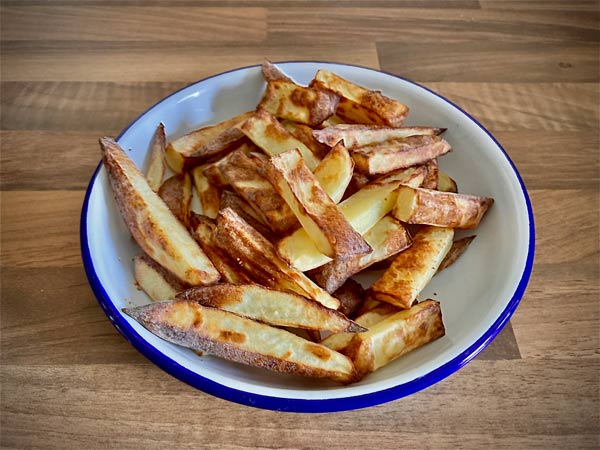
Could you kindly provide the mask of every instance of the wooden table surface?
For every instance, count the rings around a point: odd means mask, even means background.
[[[1,54],[1,444],[3,448],[116,449],[212,448],[217,449],[278,448],[292,449],[493,448],[599,448],[599,102],[598,3],[594,1],[352,1],[160,1],[2,1]],[[458,103],[485,125],[505,147],[524,178],[533,203],[537,236],[536,262],[529,287],[509,326],[480,356],[454,375],[412,396],[372,408],[333,414],[293,414],[260,410],[224,401],[191,388],[151,364],[118,334],[99,307],[88,284],[80,259],[79,218],[85,188],[99,159],[98,136],[118,133],[136,116],[169,93],[203,77],[240,66],[260,63],[265,56],[273,60],[327,60],[379,68],[417,81]]]

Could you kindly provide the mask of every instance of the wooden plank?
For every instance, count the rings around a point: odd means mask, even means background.
[[[279,448],[284,449],[319,448],[337,449],[362,448],[397,449],[400,440],[405,448],[534,449],[597,448],[599,427],[598,398],[598,359],[557,361],[548,360],[474,361],[449,378],[417,394],[379,407],[333,414],[284,414],[232,404],[199,392],[147,364],[114,365],[2,366],[3,413],[1,418],[3,447],[65,449],[112,447],[122,449],[198,448],[231,449]]]
[[[62,190],[85,189],[99,160],[99,154],[97,140],[105,132],[18,131],[0,131],[0,184],[3,190]],[[599,135],[591,131],[581,132],[567,132],[547,131],[535,134],[535,145],[531,144],[532,131],[524,130],[501,131],[493,133],[513,160],[520,171],[526,185],[530,189],[566,189],[570,188],[585,189],[594,189],[599,185]]]
[[[190,83],[232,69],[261,63],[265,57],[274,61],[295,60],[341,61],[347,63],[378,68],[378,58],[374,42],[357,43],[349,53],[344,42],[333,44],[315,44],[308,46],[298,46],[293,43],[283,44],[268,44],[259,46],[239,45],[210,45],[205,42],[131,42],[49,41],[3,41],[1,49],[2,81],[98,81],[129,82],[183,82]]]
[[[425,84],[425,86],[445,96],[473,116],[491,131],[527,129],[541,133],[548,130],[555,131],[571,131],[586,130],[592,132],[597,129],[600,116],[594,100],[600,95],[600,86],[596,83],[478,83],[434,82]]]
[[[156,6],[149,7],[127,6],[86,6],[76,5],[66,6],[47,5],[43,6],[10,6],[2,8],[2,29],[0,33],[2,40],[72,40],[175,41],[215,41],[261,42],[266,36],[266,10],[262,8],[201,8],[190,6],[183,7],[173,6],[164,7]]]
[[[600,291],[598,286],[599,272],[598,253],[587,261],[556,264],[536,264],[525,296],[512,319],[514,332],[522,355],[526,358],[544,358],[548,359],[591,358],[599,356],[599,344],[598,325],[600,321],[600,306],[598,302]]]
[[[31,83],[7,82],[1,84],[2,94],[1,102],[2,112],[0,127],[5,130],[42,130],[65,131],[95,131],[100,135],[116,135],[138,116],[155,103],[185,85],[185,83],[114,83],[110,82],[94,83],[61,83],[47,82]]]
[[[493,132],[518,168],[528,189],[597,189],[600,181],[599,177],[600,171],[599,164],[600,156],[597,150],[600,146],[598,130],[591,129],[579,132],[568,132],[546,131],[532,135],[531,131],[520,130]]]
[[[85,190],[100,159],[98,140],[100,133],[90,132],[55,132],[33,131],[0,131],[0,185],[3,190]]]
[[[505,10],[509,11],[520,10],[538,10],[549,11],[547,10],[568,12],[577,11],[585,11],[593,13],[598,13],[598,0],[568,0],[570,1],[555,0],[479,0],[480,7],[484,9]]]
[[[268,8],[307,7],[314,8],[331,6],[331,0],[287,0],[283,3],[278,0],[3,0],[2,4],[8,6],[20,6],[24,5],[31,6],[52,4],[53,5],[91,5],[116,6],[127,5],[152,6],[171,5],[175,6],[232,7],[263,7]],[[470,9],[480,9],[481,7],[478,0],[337,0],[335,4],[336,8],[347,7],[355,8],[390,7],[401,8]]]
[[[509,43],[493,41],[474,41],[463,43],[398,44],[391,42],[378,42],[377,47],[382,69],[420,82],[439,81],[488,82],[597,82],[600,76],[597,69],[599,64],[598,45],[591,42],[587,44],[566,44],[558,46],[554,43]]]
[[[78,224],[83,192],[79,191],[13,191],[2,193],[2,247],[1,251],[3,267],[71,267],[80,265],[78,241]],[[598,192],[591,190],[531,190],[530,194],[538,227],[537,232],[536,262],[546,264],[551,263],[581,261],[594,257],[598,252],[598,222],[590,219],[591,212],[598,211]],[[577,228],[578,238],[573,240],[573,228]],[[564,226],[566,219],[571,226]]]
[[[599,232],[598,220],[599,202],[599,194],[597,190],[529,190],[532,203],[536,225],[536,264],[581,263],[592,263],[597,260],[600,245],[598,240]]]
[[[14,191],[1,193],[2,209],[0,219],[2,226],[0,230],[1,242],[0,257],[3,268],[10,267],[79,267],[81,263],[79,244],[79,219],[84,195],[83,191]]]
[[[453,9],[444,10],[422,9],[361,8],[360,12],[351,8],[321,8],[318,15],[310,8],[284,8],[270,10],[268,17],[268,39],[292,40],[300,44],[313,42],[316,34],[322,42],[375,40],[397,42],[399,46],[408,43],[428,43],[440,45],[450,43],[461,43],[481,40],[525,43],[529,42],[556,43],[562,45],[566,43],[597,42],[599,37],[597,26],[598,14],[587,11],[574,11],[570,12],[546,10],[524,11],[467,10]]]
[[[107,82],[86,83],[82,82],[2,82],[1,113],[0,127],[5,130],[94,131],[104,134],[117,133],[149,107],[185,84],[180,82],[115,83]],[[597,83],[473,83],[437,82],[424,85],[455,102],[493,131],[502,130],[569,131],[596,130],[600,115],[594,100],[600,93],[600,89]]]
[[[1,324],[3,350],[0,359],[2,364],[46,365],[51,364],[142,364],[145,358],[133,348],[114,328],[96,301],[82,267],[27,269],[4,268],[1,274],[3,297]]]

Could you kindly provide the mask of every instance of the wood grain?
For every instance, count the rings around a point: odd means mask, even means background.
[[[346,52],[347,47],[344,43],[326,44],[316,43],[310,46],[299,46],[289,42],[256,46],[233,44],[210,44],[204,41],[184,42],[63,41],[10,41],[2,43],[0,58],[2,63],[2,81],[72,81],[167,82],[178,81],[190,83],[215,74],[247,65],[256,65],[266,58],[277,62],[291,59],[304,60],[340,61],[352,64],[361,64],[373,67],[378,66],[378,55],[374,43],[368,42],[354,44],[351,52]],[[96,67],[94,71],[89,70],[90,66]]]
[[[185,7],[89,6],[61,6],[30,6],[26,7],[12,6],[2,8],[2,29],[0,33],[2,40],[33,40],[63,39],[100,41],[105,40],[144,41],[148,40],[159,41],[196,41],[209,40],[251,42],[259,42],[266,37],[266,10],[259,8],[198,8],[190,6]],[[177,27],[164,26],[170,22],[177,22]]]
[[[513,43],[486,41],[473,41],[440,45],[436,43],[399,45],[393,42],[377,42],[377,48],[382,60],[381,68],[386,71],[396,73],[408,78],[423,81],[442,81],[483,82],[492,79],[498,82],[597,82],[599,58],[596,45],[592,42],[588,43],[558,45],[546,43]]]
[[[339,0],[334,3],[322,0],[122,0],[1,0],[0,7],[0,298],[0,448],[15,449],[146,449],[181,448],[240,449],[261,448],[304,449],[488,448],[493,449],[595,449],[600,447],[600,302],[600,277],[599,28],[600,6],[596,0]],[[145,359],[115,329],[97,304],[82,267],[79,245],[79,219],[85,189],[99,159],[97,137],[117,134],[150,105],[183,86],[216,73],[261,62],[265,56],[273,60],[323,60],[377,67],[426,85],[464,108],[492,132],[516,164],[529,191],[534,210],[537,240],[534,270],[526,292],[509,324],[479,356],[451,377],[409,397],[368,409],[331,414],[287,414],[249,408],[213,397],[176,380]]]
[[[184,86],[182,82],[124,82],[120,83],[104,82],[89,83],[81,82],[1,82],[3,94],[1,100],[2,112],[0,122],[2,130],[96,131],[103,134],[116,134],[146,109],[172,92]],[[432,82],[425,85],[455,102],[493,131],[526,129],[537,131],[574,131],[594,129],[600,117],[599,111],[588,99],[598,97],[600,90],[597,83],[486,83]]]
[[[161,449],[174,446],[179,448],[250,449],[261,448],[300,449],[309,447],[334,449],[363,448],[397,449],[401,438],[403,447],[430,449],[485,446],[497,449],[527,448],[532,449],[565,448],[592,449],[597,447],[598,437],[588,425],[599,420],[597,407],[598,359],[575,361],[477,361],[466,366],[461,372],[416,395],[373,408],[333,414],[285,414],[240,406],[200,393],[147,364],[19,366],[6,364],[0,369],[7,407],[2,415],[2,445],[13,448],[63,448],[67,441],[73,447],[135,449]],[[402,431],[423,429],[425,419],[427,432],[419,433]],[[489,373],[504,383],[491,382]],[[30,402],[22,402],[23,397],[31,398]]]
[[[79,219],[84,193],[80,191],[6,191],[1,193],[2,210],[0,219],[2,226],[0,231],[1,241],[0,253],[3,267],[81,267],[81,259],[79,245]]]

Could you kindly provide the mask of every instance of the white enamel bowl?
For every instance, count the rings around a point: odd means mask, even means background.
[[[444,337],[397,360],[353,385],[343,386],[328,382],[276,374],[207,356],[199,357],[191,351],[161,340],[121,312],[121,308],[148,303],[147,297],[134,286],[131,258],[140,252],[129,234],[117,210],[104,168],[100,164],[89,185],[82,210],[81,227],[82,256],[88,278],[101,306],[116,328],[145,356],[167,372],[205,392],[236,402],[261,408],[303,412],[321,412],[347,410],[374,405],[400,398],[432,385],[453,373],[472,359],[497,335],[515,310],[523,294],[532,269],[534,249],[534,227],[531,207],[525,187],[514,165],[497,141],[476,121],[457,106],[435,93],[408,80],[367,68],[321,62],[287,62],[279,65],[300,83],[308,83],[318,68],[330,70],[349,80],[400,100],[411,108],[406,125],[426,125],[449,128],[444,137],[455,151],[439,159],[441,168],[457,180],[460,192],[494,197],[495,203],[475,232],[477,237],[464,255],[451,267],[435,277],[421,296],[440,300],[447,333]],[[140,116],[119,136],[118,140],[139,167],[145,167],[150,139],[158,123],[163,121],[170,140],[200,126],[214,123],[255,108],[265,87],[259,66],[253,66],[226,72],[195,83],[165,98]]]

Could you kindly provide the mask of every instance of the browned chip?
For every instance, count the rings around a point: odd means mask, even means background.
[[[344,215],[317,181],[315,177],[305,164],[299,151],[295,149],[271,157],[271,163],[267,167],[267,173],[273,185],[292,210],[317,247],[323,254],[332,258],[346,259],[354,255],[369,254],[372,250],[363,238],[350,224]]]
[[[407,310],[396,313],[375,324],[366,332],[354,335],[349,345],[344,349],[344,353],[348,355],[353,359],[358,373],[361,378],[405,354],[445,335],[445,331],[439,302],[428,299]]]
[[[339,301],[319,287],[301,272],[290,267],[277,253],[274,246],[234,212],[229,207],[220,211],[217,221],[217,231],[215,235],[215,241],[223,249],[251,276],[255,282],[274,289],[291,291],[314,300],[329,308],[335,309],[339,308]]]
[[[493,203],[493,199],[491,198],[445,192],[402,186],[399,190],[396,205],[391,213],[398,219],[409,224],[425,224],[458,229],[471,229],[477,227],[482,218]]]
[[[205,285],[218,281],[220,275],[208,258],[192,238],[184,226],[173,214],[157,194],[152,190],[144,176],[127,156],[123,149],[112,138],[101,138],[100,143],[104,165],[119,209],[126,225],[136,242],[150,257],[189,285]]]
[[[329,292],[334,292],[350,277],[375,263],[394,255],[410,246],[411,242],[411,238],[406,230],[401,223],[389,216],[385,216],[366,233],[364,238],[374,251],[369,254],[355,257],[344,260],[334,260],[316,269],[312,278],[319,285]]]
[[[216,285],[189,289],[178,294],[177,299],[185,299],[197,302],[203,305],[222,309],[256,320],[276,326],[291,327],[307,329],[329,331],[333,333],[366,331],[367,330],[350,320],[340,312],[323,306],[319,303],[297,294],[271,289],[254,284],[233,285],[228,283]]]
[[[285,233],[297,228],[298,222],[293,212],[267,178],[262,175],[262,161],[248,156],[239,149],[229,155],[227,163],[220,166],[220,171],[236,193],[246,200],[258,215],[263,223],[267,224],[275,233]]]
[[[150,143],[150,155],[148,169],[146,175],[149,184],[154,191],[157,192],[162,182],[165,172],[165,156],[166,138],[164,124],[160,123],[157,128]]]
[[[444,140],[436,136],[414,136],[404,139],[395,139],[372,145],[362,147],[352,150],[352,154],[358,170],[370,175],[385,173],[395,170],[421,164],[451,151],[450,145]]]
[[[451,247],[454,233],[453,229],[428,226],[424,226],[414,237],[412,246],[397,255],[391,265],[377,281],[371,286],[370,291],[375,299],[396,305],[401,308],[407,309],[411,307],[421,291],[428,283],[436,272],[439,266]]]
[[[454,241],[448,253],[438,268],[437,273],[438,273],[452,265],[466,250],[476,236],[474,235]]]
[[[331,90],[341,97],[336,114],[351,123],[370,124],[377,124],[395,127],[400,127],[409,111],[407,106],[398,101],[385,96],[378,91],[371,91],[348,81],[333,73],[320,69],[311,83],[311,87]]]
[[[307,341],[287,331],[254,321],[227,311],[203,306],[196,302],[184,300],[158,302],[133,308],[124,308],[123,312],[137,321],[151,332],[169,342],[237,362],[278,372],[320,378],[326,378],[345,383],[354,381],[354,368],[352,362],[345,356],[319,344]]]
[[[189,173],[186,172],[174,175],[163,182],[158,191],[158,194],[173,213],[184,225],[187,225],[189,216],[192,197],[191,180]]]
[[[272,81],[280,81],[295,82],[291,78],[284,73],[274,64],[270,60],[265,60],[262,64],[262,70],[263,76],[267,82]]]
[[[345,145],[348,149],[352,149],[383,142],[393,139],[404,139],[412,136],[425,135],[433,136],[439,134],[441,130],[440,128],[424,127],[410,127],[396,128],[370,125],[350,124],[341,124],[318,130],[313,130],[312,134],[317,141],[332,146],[343,139]]]
[[[335,111],[339,100],[338,96],[331,92],[327,91],[317,90],[300,86],[292,82],[276,80],[274,81],[269,81],[264,95],[258,107],[264,109],[274,116],[313,126],[317,125],[332,115]]]
[[[252,116],[253,112],[247,112],[217,124],[199,129],[191,132],[169,143],[165,154],[167,163],[172,170],[177,173],[187,170],[221,156],[238,147],[244,139],[243,133],[239,130],[238,126],[248,118]]]

